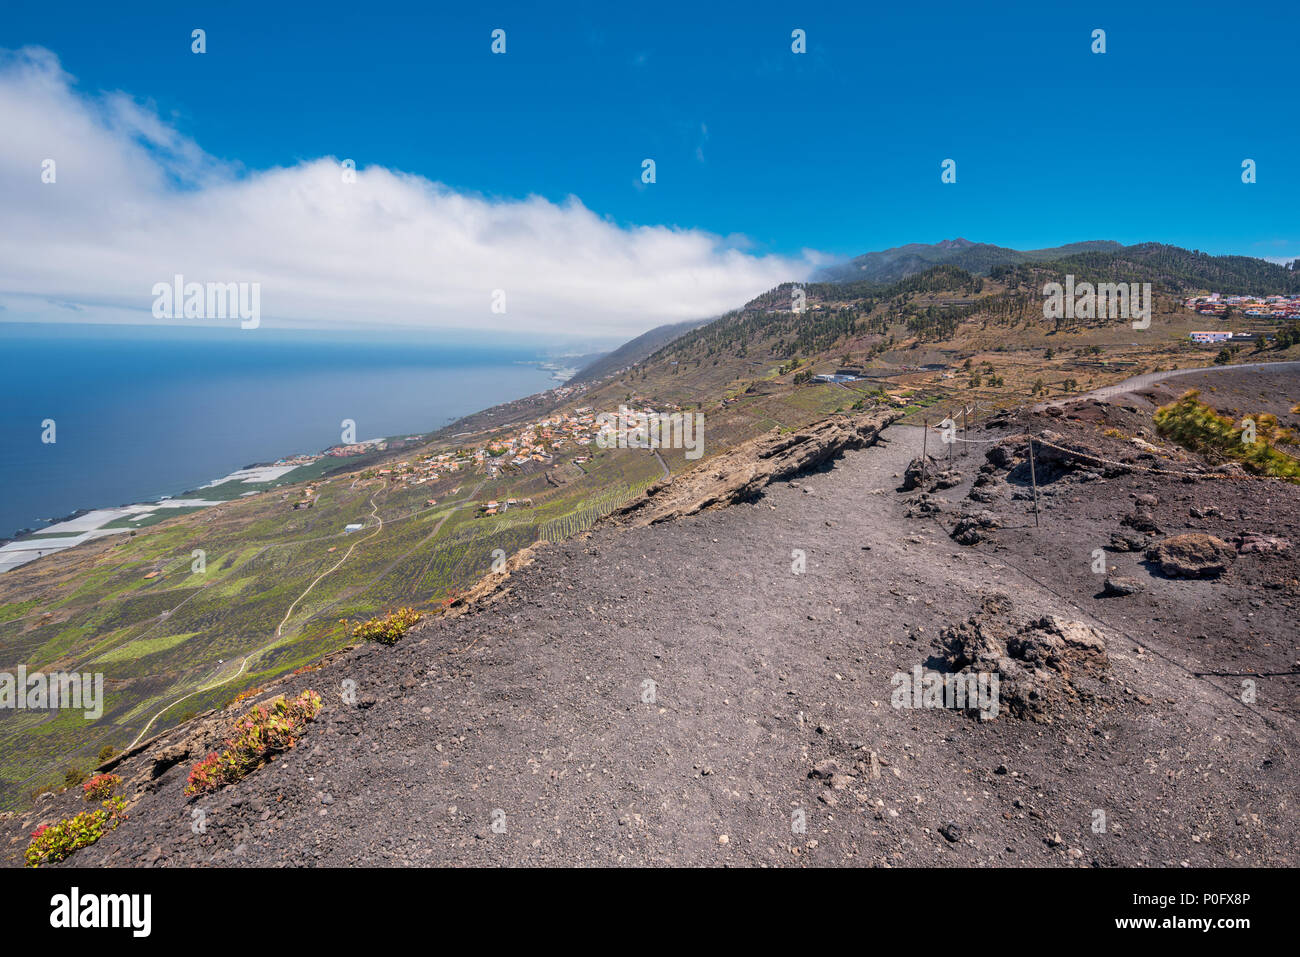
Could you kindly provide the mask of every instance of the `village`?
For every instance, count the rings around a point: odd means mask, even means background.
[[[1184,306],[1198,314],[1224,320],[1236,318],[1265,319],[1278,321],[1300,319],[1300,296],[1273,296],[1227,295],[1213,293],[1186,299]],[[1219,330],[1199,330],[1188,332],[1188,338],[1192,343],[1201,345],[1254,343],[1273,338],[1268,332],[1247,332],[1223,329]]]
[[[1236,314],[1248,317],[1280,320],[1287,319],[1300,319],[1300,295],[1286,296],[1275,296],[1223,295],[1218,292],[1190,298],[1185,301],[1185,307],[1200,314],[1220,318],[1229,318]]]
[[[596,416],[590,407],[579,407],[570,412],[556,412],[502,435],[494,436],[476,447],[426,453],[410,460],[398,461],[375,470],[372,474],[391,483],[414,487],[434,483],[458,473],[467,472],[485,475],[489,480],[499,478],[507,469],[525,472],[550,466],[558,455],[569,452],[581,452],[595,440]],[[531,498],[507,498],[501,500],[491,499],[478,504],[478,510],[482,515],[491,516],[513,508],[532,507]],[[590,455],[576,454],[569,460],[579,467],[590,460]],[[425,504],[431,507],[438,503],[431,497]]]

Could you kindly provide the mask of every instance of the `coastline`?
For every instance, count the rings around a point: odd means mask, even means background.
[[[150,500],[112,506],[78,509],[36,530],[18,530],[12,537],[0,538],[0,574],[59,551],[102,537],[133,532],[163,520],[218,505],[230,500],[307,480],[307,475],[293,475],[328,458],[338,459],[338,463],[322,471],[322,475],[371,458],[391,448],[426,440],[427,434],[402,438],[393,437],[368,440],[357,445],[375,447],[375,451],[352,455],[331,454],[343,446],[334,446],[314,454],[286,456],[272,463],[253,463],[196,488]],[[238,496],[219,498],[203,497],[201,492],[231,484],[242,484],[250,486]],[[257,473],[269,471],[277,473],[259,482]],[[289,465],[290,460],[302,460],[297,464]]]
[[[334,445],[315,453],[295,453],[270,462],[254,462],[200,486],[154,499],[113,506],[80,508],[37,529],[19,529],[11,537],[0,537],[0,575],[55,552],[106,536],[135,532],[162,520],[319,477],[372,460],[388,452],[453,437],[449,430],[459,427],[483,428],[472,423],[481,418],[493,418],[493,425],[503,425],[565,396],[562,383],[576,373],[549,363],[537,363],[543,371],[552,371],[552,378],[567,377],[551,388],[503,402],[460,417],[450,417],[447,424],[433,431],[369,439],[349,446]],[[230,487],[218,498],[205,497],[203,491],[241,485],[249,486],[232,496]]]
[[[5,436],[6,495],[0,522],[0,550],[35,536],[50,535],[98,510],[151,506],[156,512],[167,499],[204,498],[243,461],[243,469],[274,466],[288,449],[320,456],[347,433],[349,420],[363,436],[430,435],[446,424],[506,400],[539,393],[557,384],[541,363],[556,360],[532,349],[409,336],[331,333],[308,337],[268,328],[256,335],[212,329],[169,330],[163,337],[146,328],[73,326],[50,331],[9,323],[0,325],[10,375],[1,385],[0,433]],[[57,440],[40,438],[33,424],[57,420]]]

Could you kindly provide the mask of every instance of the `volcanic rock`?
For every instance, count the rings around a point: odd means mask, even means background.
[[[1221,576],[1235,559],[1236,553],[1233,548],[1214,536],[1201,533],[1187,533],[1167,538],[1149,548],[1145,556],[1159,571],[1168,576],[1178,578],[1211,578]]]
[[[634,527],[655,524],[753,498],[768,484],[795,476],[852,449],[873,445],[882,429],[903,416],[898,410],[877,410],[856,416],[837,415],[789,434],[776,430],[742,443],[710,459],[708,463],[655,486],[602,519],[602,523]]]

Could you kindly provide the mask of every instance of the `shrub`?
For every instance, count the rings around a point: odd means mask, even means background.
[[[314,719],[321,710],[321,697],[309,689],[290,701],[281,696],[275,699],[268,706],[257,705],[236,721],[221,753],[213,752],[192,767],[185,790],[187,796],[214,790],[224,785],[236,782],[277,754],[294,747],[306,724]]]
[[[423,617],[420,613],[409,607],[403,607],[384,616],[373,618],[354,627],[352,632],[354,637],[387,645],[395,644],[408,630]]]
[[[124,798],[116,797],[104,801],[100,809],[84,812],[50,825],[41,825],[31,835],[32,840],[24,856],[27,866],[36,867],[44,863],[53,863],[61,861],[77,850],[95,843],[106,831],[115,829],[120,821],[125,819],[124,812],[127,803]]]
[[[69,765],[65,772],[64,787],[69,788],[74,787],[87,779],[87,772],[73,765]]]
[[[109,798],[122,780],[120,776],[110,773],[104,773],[91,778],[83,784],[83,796],[85,801],[101,801]]]
[[[98,754],[98,762],[101,764],[111,759],[115,753],[114,748],[110,745],[105,745]]]
[[[1177,401],[1157,409],[1153,417],[1158,433],[1191,450],[1214,457],[1231,459],[1240,462],[1247,471],[1259,475],[1278,477],[1300,483],[1300,462],[1273,448],[1269,442],[1286,443],[1293,438],[1287,430],[1280,428],[1275,417],[1265,412],[1252,418],[1256,423],[1256,442],[1242,442],[1243,431],[1230,419],[1220,415],[1210,406],[1200,401],[1198,390],[1190,390]]]

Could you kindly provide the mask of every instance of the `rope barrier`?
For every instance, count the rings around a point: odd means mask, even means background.
[[[1247,473],[1239,474],[1168,468],[1152,468],[1130,463],[1121,462],[1055,444],[1042,438],[1040,433],[1031,436],[1036,443],[1075,457],[1129,471],[1165,476],[1190,476],[1202,479],[1231,480],[1266,480],[1275,477],[1255,475]],[[948,441],[952,443],[995,445],[1013,441],[1026,440],[1031,437],[1030,432],[1013,434],[996,439],[980,440],[951,436]],[[932,426],[930,430],[943,431],[937,426]]]
[[[1034,440],[1042,445],[1049,447],[1073,456],[1114,466],[1121,469],[1165,476],[1192,476],[1198,478],[1235,480],[1264,479],[1273,478],[1270,476],[1257,476],[1244,473],[1239,475],[1230,473],[1194,471],[1189,470],[1150,468],[1133,464],[1118,462],[1057,445],[1035,435]]]

